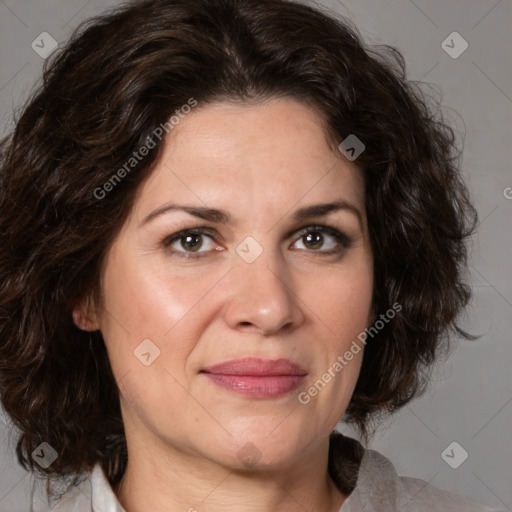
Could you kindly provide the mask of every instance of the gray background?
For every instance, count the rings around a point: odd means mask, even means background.
[[[352,19],[369,42],[394,44],[405,54],[410,78],[435,84],[441,87],[446,114],[461,136],[465,131],[464,171],[480,216],[478,235],[474,238],[471,273],[475,296],[462,327],[484,336],[475,342],[454,340],[454,350],[448,361],[437,368],[430,391],[384,424],[370,445],[391,458],[400,473],[421,478],[435,485],[496,507],[512,509],[512,442],[510,432],[512,421],[512,381],[510,377],[512,310],[511,235],[512,203],[512,173],[510,169],[512,138],[512,75],[511,42],[512,0],[348,0],[343,3],[325,0],[318,4]],[[116,1],[95,0],[0,0],[0,137],[12,128],[12,111],[23,104],[41,71],[43,60],[30,46],[41,32],[48,32],[60,43],[66,41],[72,30],[82,19],[99,13]],[[14,439],[8,436],[8,421],[0,414],[0,512],[20,512],[29,510],[31,477],[18,466],[14,457]],[[455,30],[468,42],[468,49],[456,59],[448,55],[440,44]],[[454,470],[440,456],[454,440],[468,453],[468,458]],[[452,464],[460,460],[462,449],[448,450]],[[45,510],[45,506],[36,495],[35,510]],[[459,42],[447,40],[453,51],[460,48]]]

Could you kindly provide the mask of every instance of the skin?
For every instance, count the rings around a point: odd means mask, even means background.
[[[308,106],[291,98],[276,98],[254,105],[223,102],[195,107],[168,135],[161,160],[139,190],[131,214],[107,254],[102,277],[103,306],[95,308],[81,306],[74,311],[75,324],[86,330],[101,329],[120,391],[129,456],[127,471],[115,492],[126,512],[215,511],[337,511],[347,497],[340,493],[327,473],[328,437],[346,410],[360,371],[363,349],[305,406],[297,398],[323,375],[372,321],[373,261],[364,206],[364,181],[360,170],[328,145],[319,115]],[[248,398],[220,388],[199,372],[203,367],[231,359],[252,356],[268,359],[287,358],[303,366],[309,373],[300,388],[272,399]],[[168,202],[224,209],[233,217],[230,222],[208,222],[179,210],[169,211],[140,226],[148,214]],[[308,205],[331,202],[342,199],[360,211],[361,219],[348,208],[297,222],[292,217],[295,210]],[[196,259],[181,258],[170,251],[188,253],[184,238],[166,247],[162,241],[179,231],[201,226],[210,228],[209,234],[194,238],[189,254],[204,256]],[[315,224],[331,226],[353,239],[346,248],[331,235],[321,232],[311,242],[299,231]],[[161,354],[147,367],[133,353],[143,339],[151,339]],[[235,251],[248,235],[254,238],[264,251],[250,264]],[[249,468],[236,454],[249,441],[258,463]],[[337,254],[321,254],[338,247]]]

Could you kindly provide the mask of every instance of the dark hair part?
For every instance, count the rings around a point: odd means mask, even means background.
[[[440,347],[447,347],[449,333],[463,334],[455,323],[471,292],[464,280],[467,261],[466,239],[475,229],[476,214],[460,175],[454,134],[418,86],[406,80],[404,60],[398,51],[389,47],[369,48],[348,23],[300,3],[282,0],[137,0],[80,24],[68,44],[46,60],[42,83],[27,102],[12,134],[1,142],[0,249],[0,384],[2,404],[20,432],[17,450],[19,461],[28,469],[56,478],[84,474],[99,460],[113,486],[120,480],[126,467],[127,450],[116,386],[101,333],[81,331],[72,323],[72,308],[89,297],[101,304],[100,278],[105,255],[131,210],[135,195],[158,161],[161,143],[102,200],[95,194],[132,156],[175,111],[194,97],[200,107],[215,101],[257,102],[276,97],[291,97],[309,104],[322,116],[333,152],[348,135],[354,134],[367,146],[356,162],[365,176],[367,215],[374,259],[374,309],[380,314],[398,303],[403,309],[366,345],[361,373],[345,417],[367,436],[369,421],[399,408],[424,390]],[[59,458],[45,471],[31,459],[31,452],[43,441],[57,449]]]

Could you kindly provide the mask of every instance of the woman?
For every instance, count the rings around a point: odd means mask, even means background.
[[[0,217],[0,359],[2,403],[20,432],[17,454],[25,468],[48,476],[56,512],[205,510],[297,511],[491,511],[419,480],[398,476],[389,459],[334,431],[341,418],[357,426],[367,442],[372,420],[401,408],[424,389],[432,363],[448,337],[471,294],[462,277],[466,263],[466,239],[474,230],[476,216],[455,161],[452,131],[434,116],[422,94],[405,80],[403,60],[395,49],[381,55],[365,47],[354,29],[300,3],[268,0],[142,0],[88,21],[45,68],[44,83],[25,109],[12,136],[2,142]]]

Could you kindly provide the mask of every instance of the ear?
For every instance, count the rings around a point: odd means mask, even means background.
[[[91,299],[87,298],[73,309],[72,314],[73,322],[78,328],[82,330],[91,332],[99,329],[99,320]]]

